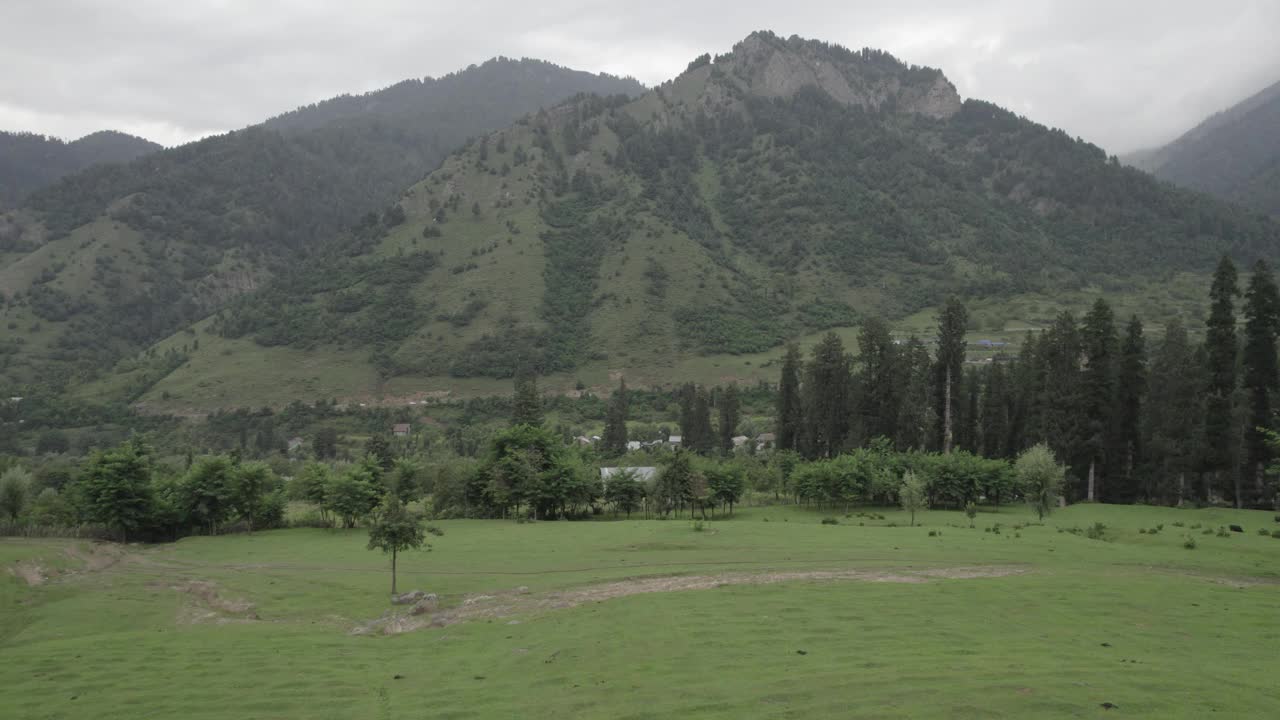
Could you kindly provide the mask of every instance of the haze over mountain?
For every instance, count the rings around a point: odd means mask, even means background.
[[[863,316],[903,317],[956,294],[972,300],[1107,287],[1112,293],[1164,284],[1173,273],[1206,273],[1224,251],[1246,260],[1277,254],[1280,226],[1205,195],[1175,189],[1109,159],[1103,150],[979,100],[962,101],[941,71],[906,64],[887,54],[756,32],[722,56],[697,58],[683,75],[635,99],[583,97],[489,134],[449,157],[441,168],[408,189],[394,206],[197,326],[156,346],[177,359],[159,384],[152,369],[142,400],[200,407],[236,404],[228,398],[290,399],[386,392],[407,396],[512,375],[522,364],[562,378],[623,374],[640,382],[675,382],[695,362],[769,350],[798,335],[856,323]]]
[[[1280,216],[1280,81],[1228,109],[1213,115],[1168,145],[1131,154],[1124,158],[1125,162],[1153,173],[1160,178],[1190,188],[1207,192],[1275,216]]]
[[[0,211],[15,207],[32,192],[48,185],[68,174],[77,172],[95,164],[126,162],[145,154],[160,150],[161,146],[148,140],[123,133],[109,130],[92,133],[71,142],[30,132],[0,131]]]

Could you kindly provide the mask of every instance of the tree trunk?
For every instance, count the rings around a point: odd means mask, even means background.
[[[943,450],[944,454],[950,454],[952,449],[952,418],[951,405],[952,393],[951,389],[952,383],[952,372],[949,364],[946,369],[944,395],[944,419]]]
[[[1182,506],[1184,497],[1185,487],[1185,472],[1179,473],[1179,478],[1177,492],[1177,506]]]
[[[1091,502],[1095,501],[1095,479],[1096,461],[1095,459],[1091,459],[1088,472],[1087,491],[1087,500]]]
[[[1234,506],[1237,510],[1242,508],[1242,480],[1240,471],[1233,472],[1234,494]]]
[[[392,557],[392,572],[391,593],[394,597],[397,591],[396,574],[397,570],[396,566],[397,560],[397,552],[395,548],[393,548]]]

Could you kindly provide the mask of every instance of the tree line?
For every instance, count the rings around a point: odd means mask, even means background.
[[[884,322],[869,318],[860,328],[857,354],[847,353],[839,336],[829,332],[804,358],[796,345],[788,348],[781,367],[776,408],[776,446],[811,459],[830,458],[881,441],[898,451],[935,451],[947,454],[959,449],[988,458],[1011,459],[1043,442],[1069,469],[1065,492],[1071,499],[1126,503],[1229,503],[1239,507],[1269,507],[1275,503],[1277,483],[1269,467],[1276,454],[1277,333],[1280,329],[1280,298],[1271,268],[1261,259],[1253,266],[1244,289],[1233,262],[1224,256],[1214,275],[1203,343],[1192,342],[1185,327],[1175,320],[1149,348],[1144,323],[1135,315],[1122,323],[1106,300],[1100,297],[1082,319],[1063,311],[1044,332],[1029,332],[1016,357],[998,357],[984,364],[965,363],[967,312],[954,298],[942,309],[933,354],[921,339],[894,340]]]

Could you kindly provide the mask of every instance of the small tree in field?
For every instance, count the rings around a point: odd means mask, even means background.
[[[396,571],[398,551],[419,548],[424,544],[424,533],[419,518],[405,508],[394,494],[388,494],[382,512],[378,514],[375,521],[370,527],[368,549],[380,549],[392,555],[392,573],[391,594],[397,594]]]
[[[1037,512],[1038,518],[1042,521],[1045,515],[1050,514],[1060,495],[1066,469],[1057,463],[1054,453],[1042,442],[1023,452],[1017,459],[1014,466],[1017,479],[1027,500]]]
[[[910,514],[911,524],[913,527],[916,511],[927,509],[929,504],[926,492],[926,486],[924,480],[908,469],[903,476],[903,480],[899,488],[899,497],[903,509]]]

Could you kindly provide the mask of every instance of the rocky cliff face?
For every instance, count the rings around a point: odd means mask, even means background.
[[[784,40],[769,33],[758,32],[751,35],[737,45],[727,59],[721,59],[728,76],[736,79],[747,92],[766,97],[788,97],[805,87],[818,87],[840,103],[870,109],[879,109],[891,101],[898,111],[916,113],[939,119],[949,117],[961,109],[961,100],[954,86],[937,70],[907,66],[886,53],[867,50],[855,52],[838,46],[792,38]]]

